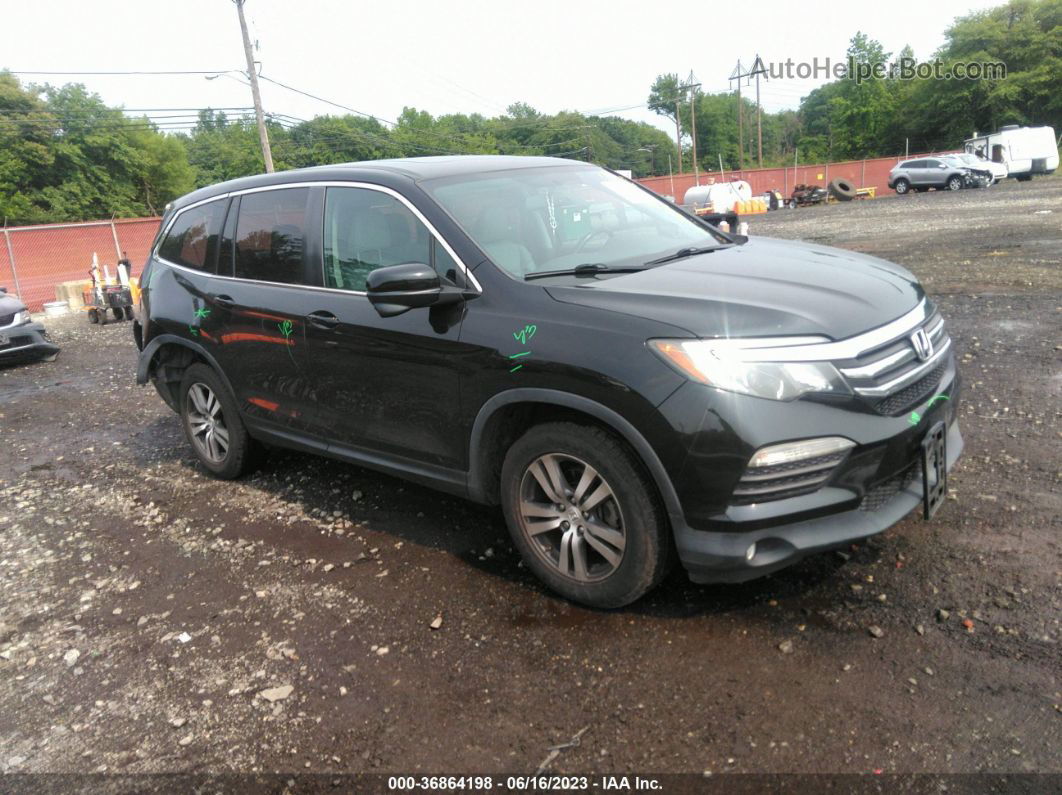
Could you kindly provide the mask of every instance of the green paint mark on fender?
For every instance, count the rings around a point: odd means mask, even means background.
[[[281,333],[285,338],[289,338],[293,333],[293,324],[291,320],[286,320],[278,324],[278,327]]]
[[[925,412],[927,413],[937,401],[948,401],[949,397],[945,395],[939,394],[932,397],[925,407]],[[908,418],[909,424],[913,426],[918,425],[925,415],[916,411],[912,411]]]
[[[537,333],[537,326],[533,324],[526,324],[523,328],[513,332],[513,338],[523,345],[527,345],[528,341]],[[516,359],[531,355],[533,352],[529,351],[523,351],[509,355],[508,358],[512,359]],[[514,373],[523,367],[522,363],[511,368],[509,373]]]
[[[195,310],[195,315],[197,318],[204,319],[208,317],[211,311],[210,309],[203,307]]]

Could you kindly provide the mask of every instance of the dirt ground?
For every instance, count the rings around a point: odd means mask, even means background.
[[[63,355],[56,361],[0,370],[0,772],[138,773],[243,771],[529,774],[543,765],[552,773],[671,772],[1062,772],[1062,699],[1060,639],[1062,496],[1062,177],[951,194],[937,193],[779,212],[752,219],[752,234],[807,239],[880,255],[909,267],[938,299],[957,347],[966,391],[960,417],[967,450],[950,482],[950,499],[930,524],[913,515],[862,546],[818,556],[766,579],[738,586],[694,586],[679,568],[660,589],[628,609],[608,613],[582,609],[545,592],[517,561],[500,513],[359,468],[295,453],[274,453],[259,472],[239,482],[217,482],[196,467],[174,416],[150,388],[134,385],[135,352],[128,323],[90,327],[81,316],[48,320]],[[550,752],[580,733],[578,744]]]

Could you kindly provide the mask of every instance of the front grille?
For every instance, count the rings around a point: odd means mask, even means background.
[[[0,350],[4,350],[10,348],[16,348],[31,344],[33,340],[32,336],[14,336],[8,337],[8,342],[4,345],[0,345]]]
[[[732,493],[731,505],[746,505],[782,499],[814,492],[822,486],[847,455],[847,451],[770,466],[748,468]]]
[[[15,313],[4,315],[0,315],[0,327],[8,326],[12,324],[15,317]]]
[[[903,413],[920,402],[931,394],[938,387],[947,365],[941,361],[932,371],[918,381],[880,401],[875,404],[875,410],[884,415],[894,416]]]
[[[921,465],[918,461],[906,469],[869,489],[860,505],[860,510],[870,512],[879,510],[904,490],[917,478],[921,476]]]
[[[908,409],[930,394],[938,386],[945,371],[951,340],[945,330],[943,318],[934,308],[924,320],[906,331],[899,337],[861,353],[854,359],[837,363],[839,369],[856,394],[868,400],[880,414],[895,415]],[[929,342],[920,352],[916,348],[918,336],[923,334],[922,343]]]

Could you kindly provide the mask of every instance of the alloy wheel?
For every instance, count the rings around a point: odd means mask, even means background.
[[[535,553],[559,573],[578,582],[587,583],[604,580],[621,565],[626,544],[626,528],[616,495],[602,475],[585,461],[565,454],[551,453],[536,458],[525,470],[519,489],[519,518],[521,529]]]
[[[188,392],[189,405],[187,409],[189,426],[193,443],[200,454],[213,463],[223,463],[229,449],[229,432],[225,423],[221,403],[210,387],[198,381],[190,386]]]

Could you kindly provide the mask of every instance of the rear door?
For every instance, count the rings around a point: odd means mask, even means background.
[[[407,459],[416,465],[454,470],[464,468],[465,443],[458,426],[458,389],[462,348],[458,341],[464,305],[409,310],[401,315],[384,318],[371,305],[365,293],[367,275],[377,268],[412,262],[432,265],[444,280],[463,285],[463,272],[451,253],[410,204],[389,189],[364,185],[327,187],[322,240],[325,291],[313,292],[313,303],[306,313],[306,339],[312,353],[321,426],[326,428],[333,448],[363,454],[372,452]]]
[[[279,187],[245,193],[234,198],[222,237],[218,274],[210,300],[218,316],[208,325],[216,341],[218,359],[229,378],[242,411],[253,420],[271,426],[307,433],[315,431],[315,387],[305,335],[305,315],[312,304],[313,288],[320,287],[319,249],[317,245],[321,189]]]
[[[912,186],[921,186],[924,177],[923,160],[917,160],[913,161],[908,161],[904,166],[902,175],[907,177]]]

